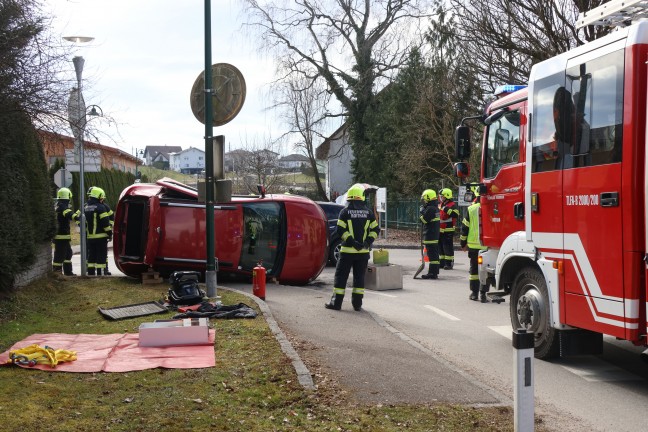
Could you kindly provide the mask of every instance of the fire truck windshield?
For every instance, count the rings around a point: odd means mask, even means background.
[[[520,111],[511,111],[502,116],[488,127],[487,146],[485,154],[486,160],[484,174],[485,179],[495,177],[502,167],[507,164],[513,163],[517,163],[519,159],[520,135]]]

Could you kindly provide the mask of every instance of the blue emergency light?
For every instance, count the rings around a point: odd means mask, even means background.
[[[505,85],[501,85],[496,88],[494,92],[495,97],[496,96],[500,96],[504,94],[512,93],[525,88],[528,86],[526,85],[517,85],[507,84]]]

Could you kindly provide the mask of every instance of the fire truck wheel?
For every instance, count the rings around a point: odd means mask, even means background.
[[[558,331],[550,325],[549,308],[550,303],[545,281],[539,269],[531,267],[526,267],[521,270],[515,279],[511,292],[510,315],[513,329],[522,328],[534,333],[535,339],[535,357],[541,359],[549,359],[559,356],[559,340]]]

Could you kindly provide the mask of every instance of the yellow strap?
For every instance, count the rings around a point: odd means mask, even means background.
[[[43,348],[36,344],[35,344],[19,349],[10,351],[9,359],[6,363],[12,363],[21,365],[34,366],[37,364],[47,364],[54,367],[59,363],[73,361],[77,359],[76,351],[65,350],[61,349],[56,349],[46,346]]]

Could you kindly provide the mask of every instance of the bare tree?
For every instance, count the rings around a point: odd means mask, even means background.
[[[14,109],[22,111],[28,115],[37,128],[54,131],[58,131],[67,125],[67,102],[70,88],[73,83],[73,73],[67,78],[63,71],[69,68],[69,50],[64,47],[61,40],[48,32],[49,22],[43,14],[38,0],[1,0],[0,5],[0,68],[0,100],[4,107],[8,107],[7,101],[14,101]]]
[[[325,86],[321,80],[311,81],[304,76],[293,74],[285,78],[276,88],[276,101],[273,108],[278,108],[281,112],[281,119],[290,127],[285,137],[298,136],[294,148],[309,159],[310,168],[315,175],[315,179],[317,194],[321,199],[328,201],[328,197],[320,179],[315,152],[316,142],[323,138],[323,131],[326,127],[328,118],[326,112],[331,96],[326,90]]]
[[[530,0],[522,2],[509,0],[449,0],[447,6],[453,17],[450,26],[435,19],[432,35],[438,38],[454,37],[456,41],[456,46],[470,54],[472,63],[478,68],[483,88],[493,90],[502,83],[526,83],[532,65],[608,33],[609,29],[591,26],[578,30],[575,25],[578,13],[589,10],[601,4],[605,0]]]
[[[356,177],[363,177],[369,168],[357,162],[371,149],[371,143],[366,134],[366,122],[365,115],[374,102],[377,88],[385,85],[383,78],[388,78],[405,62],[410,46],[418,41],[418,26],[421,18],[428,16],[427,10],[430,2],[423,0],[301,0],[279,3],[271,0],[242,0],[247,4],[250,14],[250,24],[261,32],[260,40],[281,59],[291,73],[302,74],[306,79],[314,81],[320,79],[325,81],[329,92],[333,94],[342,107],[341,112],[332,112],[330,116],[347,116],[351,127],[352,143],[356,157],[354,169]]]
[[[279,153],[275,151],[279,146],[278,142],[268,138],[256,139],[246,139],[241,152],[237,156],[236,166],[234,176],[234,189],[240,193],[257,193],[257,185],[261,185],[265,187],[268,192],[278,192],[284,188],[284,177],[279,173],[278,164]]]

